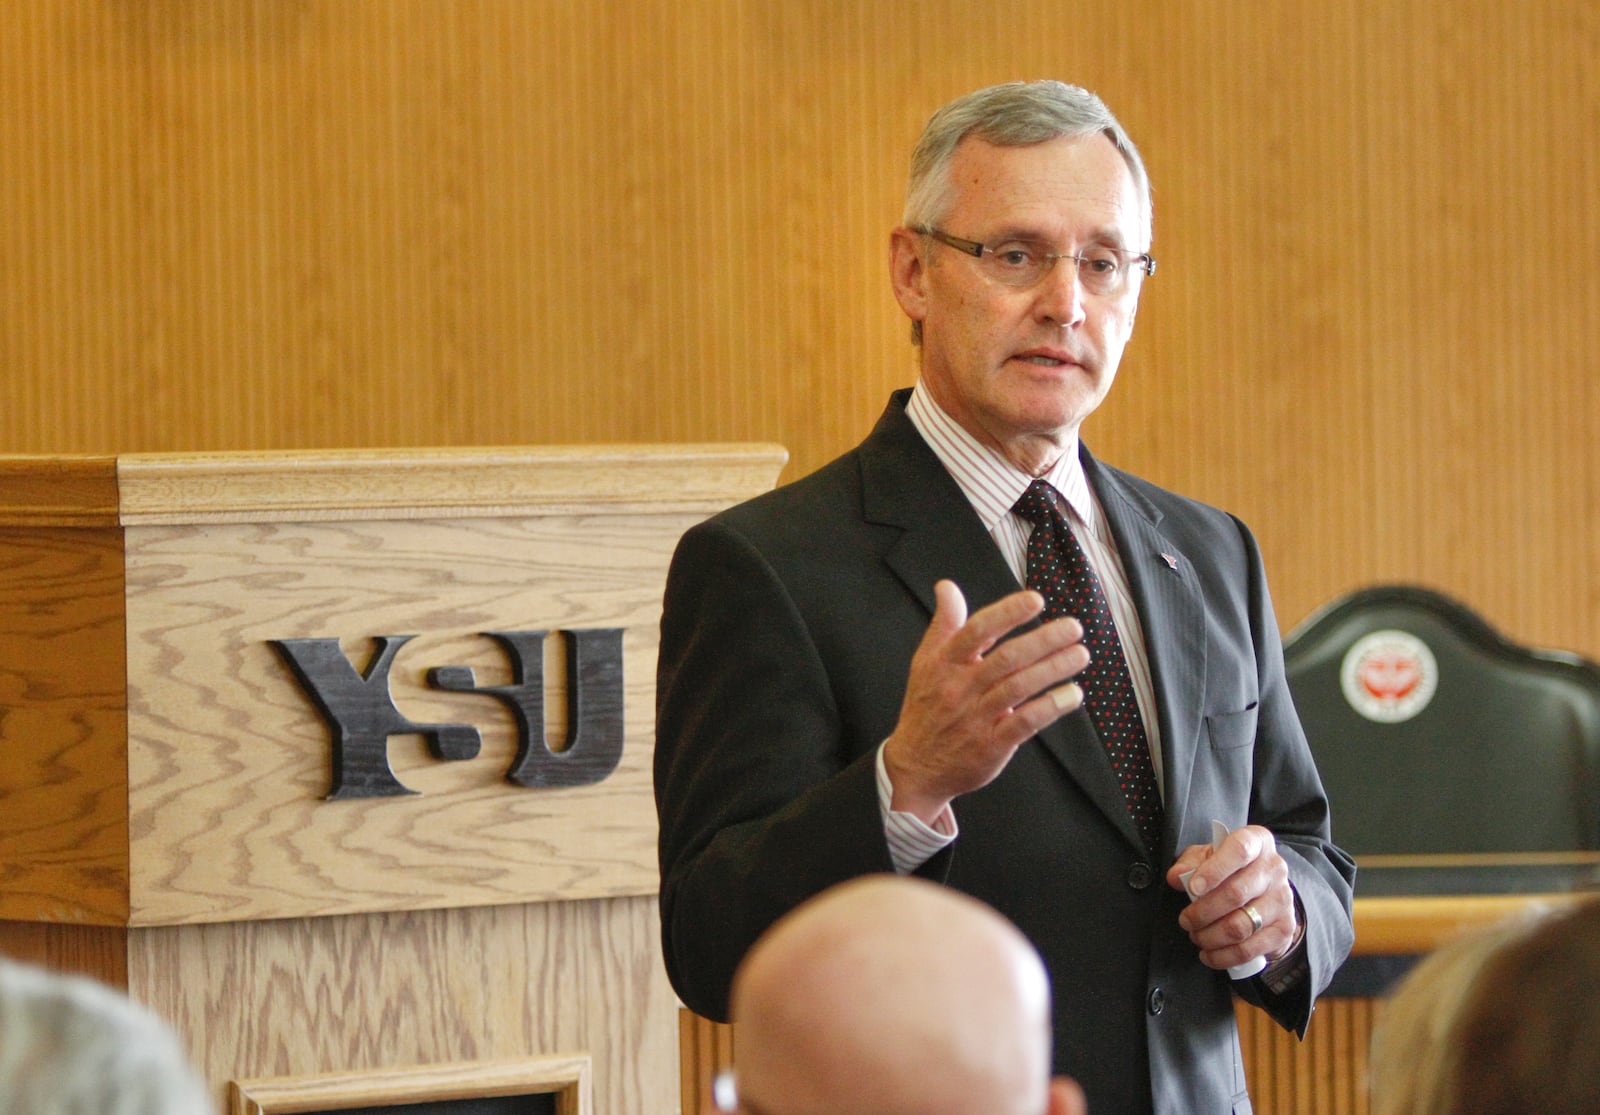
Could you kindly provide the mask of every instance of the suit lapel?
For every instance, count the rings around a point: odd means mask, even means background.
[[[903,413],[907,392],[896,392],[890,406],[860,450],[864,516],[867,521],[898,527],[904,533],[885,555],[885,561],[931,616],[935,606],[933,586],[940,579],[952,579],[961,589],[973,611],[1018,590],[1019,585],[960,488]]]
[[[1096,462],[1085,448],[1083,462],[1119,549],[1142,626],[1155,694],[1160,730],[1166,820],[1164,842],[1166,852],[1173,855],[1187,802],[1197,747],[1200,709],[1206,670],[1205,606],[1194,568],[1178,543],[1160,530],[1161,513],[1112,470]]]

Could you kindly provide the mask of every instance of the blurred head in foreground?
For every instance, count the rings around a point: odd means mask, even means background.
[[[1450,943],[1426,959],[1406,977],[1384,1008],[1374,1035],[1371,1065],[1372,1115],[1503,1115],[1536,1111],[1544,1115],[1589,1115],[1600,1093],[1600,950],[1600,900],[1526,916]]]
[[[738,1100],[722,1092],[727,1109],[750,1115],[1082,1115],[1083,1097],[1075,1082],[1050,1076],[1051,1042],[1050,990],[1045,970],[1034,947],[1006,919],[975,899],[921,879],[883,875],[863,877],[834,887],[792,911],[759,939],[737,971],[732,993]]]
[[[162,1020],[110,987],[86,978],[66,975],[0,959],[0,1111],[10,1115],[214,1115],[214,1105],[171,1030]]]

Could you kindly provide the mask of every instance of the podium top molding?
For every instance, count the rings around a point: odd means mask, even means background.
[[[0,456],[0,526],[105,527],[201,523],[526,516],[607,511],[715,511],[772,485],[788,457],[786,448],[773,443],[693,443],[119,455],[115,456]]]

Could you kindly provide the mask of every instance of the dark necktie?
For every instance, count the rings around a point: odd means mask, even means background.
[[[1150,851],[1159,849],[1164,815],[1146,734],[1117,631],[1102,586],[1057,505],[1057,492],[1043,479],[1035,479],[1014,507],[1016,513],[1033,524],[1027,547],[1027,587],[1041,593],[1046,601],[1044,619],[1075,616],[1084,627],[1084,642],[1092,657],[1089,665],[1076,679],[1083,690],[1090,719],[1108,753],[1133,818]]]

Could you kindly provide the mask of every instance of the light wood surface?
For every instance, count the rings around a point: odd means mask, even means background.
[[[1241,1049],[1254,1110],[1260,1115],[1367,1115],[1371,1107],[1367,1080],[1373,1029],[1381,1010],[1381,1002],[1368,998],[1322,999],[1318,1004],[1305,1041],[1282,1029],[1260,1010],[1236,1001],[1235,1012],[1240,1034]]]
[[[173,1024],[217,1093],[237,1111],[281,1112],[558,1090],[562,1115],[672,1111],[678,1097],[676,1007],[660,958],[651,767],[656,643],[665,570],[680,533],[703,516],[772,486],[785,452],[766,445],[124,456],[113,462],[0,458],[0,839],[0,951],[120,986]],[[429,667],[470,667],[477,687],[512,684],[513,663],[486,632],[616,630],[621,658],[621,761],[598,783],[536,790],[507,781],[519,738],[511,713],[485,695],[430,687]],[[394,659],[387,695],[411,721],[473,724],[482,740],[478,753],[447,763],[410,735],[389,739],[386,758],[410,796],[329,800],[334,734],[272,643],[290,638],[331,638],[363,674],[377,638],[412,636]],[[530,726],[558,750],[570,726],[565,655],[545,643],[543,723]]]
[[[129,793],[133,833],[132,917],[136,925],[654,893],[656,824],[651,785],[655,652],[661,589],[673,542],[697,516],[651,515],[628,518],[588,516],[130,528],[128,533]],[[431,665],[471,666],[480,685],[511,682],[506,656],[481,631],[622,628],[626,743],[619,768],[598,785],[533,792],[505,781],[517,752],[515,722],[499,704],[482,696],[430,691],[423,676]],[[417,796],[329,802],[331,731],[268,642],[288,638],[340,638],[353,662],[364,668],[373,635],[414,635],[395,660],[390,689],[397,707],[415,722],[464,722],[478,727],[483,750],[471,761],[440,762],[415,737],[393,738],[387,748],[395,776]],[[565,725],[546,719],[548,737],[562,739]]]
[[[0,786],[11,790],[0,828],[11,851],[0,917],[145,925],[646,894],[656,890],[655,817],[651,786],[655,650],[665,568],[681,531],[719,508],[770,486],[785,457],[781,447],[707,445],[126,456],[115,462],[122,528],[0,525],[4,673],[12,706],[0,729],[9,748]],[[619,768],[598,785],[531,792],[506,781],[519,742],[511,714],[488,697],[430,689],[424,675],[434,665],[471,667],[478,685],[508,684],[512,666],[485,631],[621,630],[625,745]],[[333,637],[361,671],[378,636],[416,636],[396,655],[389,694],[412,721],[474,724],[483,746],[471,761],[442,763],[411,736],[390,742],[390,766],[415,796],[329,803],[331,730],[273,647],[274,640]],[[50,507],[54,516],[90,524],[104,511],[108,474],[102,463],[0,458],[0,510]],[[557,747],[566,734],[564,660],[547,647],[545,736]]]
[[[533,446],[298,452],[149,454],[126,455],[117,460],[118,519],[125,525],[246,522],[494,517],[525,513],[549,514],[708,513],[771,486],[788,453],[779,445],[728,444]]]
[[[509,1062],[459,1063],[440,1068],[388,1069],[365,1073],[331,1073],[238,1082],[230,1087],[230,1115],[286,1115],[297,1112],[318,1112],[357,1107],[367,1108],[424,1103],[443,1103],[470,1098],[538,1096],[555,1095],[557,1115],[592,1115],[591,1068],[587,1056],[533,1058]]]
[[[328,1073],[367,1078],[374,1088],[394,1069],[427,1065],[464,1083],[481,1063],[542,1056],[590,1058],[595,1113],[671,1113],[677,1101],[676,1001],[661,969],[654,898],[634,898],[134,929],[130,932],[129,991],[177,1026],[224,1107],[228,1080],[277,1082],[265,1096]]]
[[[1591,867],[1600,868],[1600,851],[1569,851],[1397,854],[1361,854],[1358,867],[1369,868],[1432,868],[1436,869],[1469,868],[1570,867],[1574,868]]]
[[[1501,921],[1582,900],[1582,893],[1560,894],[1369,898],[1357,901],[1355,953],[1363,955],[1415,955],[1427,953],[1461,934],[1485,928]]]

